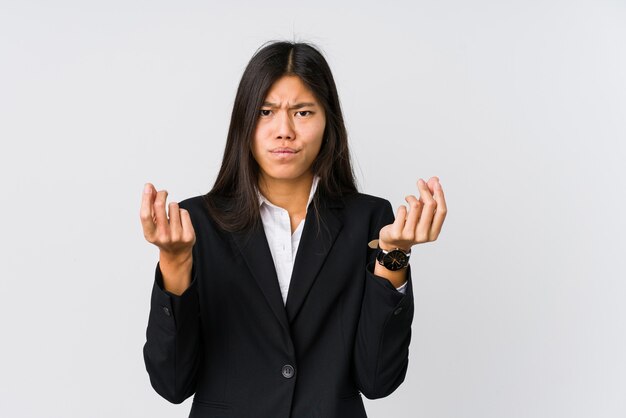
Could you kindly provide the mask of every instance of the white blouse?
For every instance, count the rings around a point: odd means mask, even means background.
[[[287,295],[291,278],[294,262],[304,226],[305,219],[303,219],[292,234],[291,231],[291,224],[288,211],[271,203],[257,190],[259,198],[260,214],[267,239],[274,263],[284,304],[286,304]],[[312,200],[319,181],[319,176],[315,176],[313,180],[307,204],[307,208]],[[406,282],[396,290],[406,294]]]

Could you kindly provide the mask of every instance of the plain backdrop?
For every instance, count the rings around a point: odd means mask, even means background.
[[[615,0],[509,0],[377,2],[363,1],[54,1],[0,1],[0,183],[2,234],[0,253],[0,417],[187,417],[192,401],[171,405],[151,389],[142,354],[158,250],[143,239],[139,218],[141,192],[145,181],[169,192],[174,201],[208,192],[219,169],[237,84],[250,57],[265,41],[279,39],[313,42],[322,49],[334,73],[344,111],[360,191],[387,198],[397,208],[408,194],[417,194],[416,179],[439,175],[448,202],[448,215],[438,241],[413,248],[415,308],[409,367],[405,382],[388,398],[365,402],[370,417],[487,418],[626,417],[626,271],[624,165],[626,154],[626,2]]]

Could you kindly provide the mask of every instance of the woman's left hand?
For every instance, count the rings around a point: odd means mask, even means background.
[[[442,188],[437,177],[431,177],[427,183],[419,179],[417,185],[420,192],[420,199],[411,194],[405,198],[410,207],[408,211],[405,205],[401,205],[398,209],[395,221],[391,224],[384,226],[379,233],[379,247],[385,250],[399,248],[408,251],[413,245],[428,242],[435,241],[439,235],[447,212],[447,208]]]

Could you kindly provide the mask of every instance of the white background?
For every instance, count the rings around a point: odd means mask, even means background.
[[[397,207],[408,193],[417,193],[416,179],[439,175],[450,210],[439,240],[413,248],[415,311],[408,375],[402,386],[388,398],[365,402],[370,417],[417,418],[626,417],[626,284],[624,194],[626,144],[626,2],[602,0],[419,1],[388,3],[360,1],[232,1],[228,2],[104,1],[0,1],[0,183],[2,234],[0,253],[0,417],[187,417],[192,400],[172,406],[150,387],[142,356],[157,249],[144,240],[138,218],[142,187],[149,180],[177,201],[209,191],[219,167],[237,85],[247,62],[258,47],[270,39],[309,41],[321,46],[333,70],[346,118],[359,185],[362,191],[387,198]]]

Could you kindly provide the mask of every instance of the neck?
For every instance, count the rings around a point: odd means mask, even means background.
[[[312,185],[313,177],[313,173],[309,173],[297,179],[287,180],[268,179],[261,174],[259,178],[259,191],[273,204],[287,210],[290,214],[297,213],[306,212],[308,200]]]

